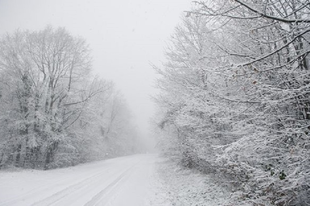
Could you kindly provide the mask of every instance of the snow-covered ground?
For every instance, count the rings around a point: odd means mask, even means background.
[[[72,205],[76,206],[80,205],[131,206],[211,206],[228,205],[229,193],[225,188],[218,187],[209,176],[201,174],[192,170],[181,169],[180,167],[170,161],[155,154],[141,154],[84,164],[68,168],[45,171],[31,170],[9,171],[0,171],[0,206],[27,206],[34,205],[43,206],[50,205],[65,206]]]
[[[144,206],[151,205],[155,196],[158,183],[155,174],[155,168],[156,162],[160,159],[157,155],[150,154],[146,155],[137,155],[112,159],[90,163],[68,168],[45,171],[29,170],[13,171],[0,171],[0,206],[54,205],[62,205],[66,206],[71,205],[77,206],[82,205],[131,206]]]
[[[178,165],[169,160],[162,159],[158,162],[157,167],[158,169],[156,173],[157,180],[159,180],[161,189],[156,195],[158,197],[154,200],[158,201],[153,205],[164,206],[236,206],[236,204],[230,204],[231,197],[230,196],[230,192],[225,188],[221,187],[213,180],[212,176],[206,175],[194,170],[182,168]]]

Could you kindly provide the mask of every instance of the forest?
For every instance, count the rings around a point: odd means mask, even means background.
[[[172,36],[165,54],[166,60],[164,64],[153,66],[159,75],[156,86],[160,93],[154,98],[157,105],[156,123],[161,137],[160,144],[165,155],[187,168],[192,168],[213,176],[219,184],[231,189],[231,205],[275,205],[279,206],[296,205],[302,206],[310,205],[310,72],[310,2],[306,0],[231,0],[205,1],[195,1],[192,9],[187,11]]]
[[[14,33],[3,36],[0,41],[0,168],[15,167],[41,169],[48,169],[75,165],[79,163],[103,159],[138,152],[138,134],[135,127],[131,122],[132,115],[122,94],[116,90],[112,82],[93,76],[92,71],[90,49],[84,39],[70,35],[64,28],[54,28],[48,26],[42,31],[23,31],[19,30]]]
[[[242,205],[265,206],[306,206],[310,204],[310,0],[205,0],[193,2],[192,7],[185,11],[166,46],[164,64],[149,65],[156,73],[156,94],[151,94],[156,106],[156,112],[152,120],[152,128],[162,154],[185,171],[202,175],[216,182],[218,191],[222,188],[229,190],[228,206]],[[44,30],[33,31],[20,29],[0,37],[0,170],[20,169],[24,171],[45,170],[73,166],[78,164],[141,152],[141,138],[128,104],[113,82],[95,75],[93,70],[91,48],[83,38],[72,35],[64,28],[48,26]],[[106,45],[105,61],[125,61],[131,76],[122,76],[132,84],[145,85],[134,79],[137,63],[132,58],[137,55],[142,60],[143,54],[157,56],[143,47],[157,44],[156,31],[152,37],[140,32],[139,23],[147,30],[150,26],[137,21],[140,16],[129,12],[135,19],[124,23],[127,32],[129,45],[121,44],[120,37],[127,37],[119,27],[126,17],[107,25],[99,17],[94,25],[102,25],[108,31],[117,31],[110,36],[116,36],[115,49]],[[129,171],[137,176],[130,182],[136,186],[141,177],[158,166],[158,162],[169,164],[156,154],[141,160],[138,156],[132,158],[131,167],[125,157],[110,176],[103,172],[112,182],[102,187],[103,180],[96,169],[92,180],[94,187],[83,180],[75,180],[59,192],[50,194],[52,198],[59,195],[67,196],[67,188],[78,191],[74,186],[82,185],[97,189],[90,198],[101,199],[120,182],[130,180]],[[121,49],[134,52],[132,56],[126,57],[121,55]],[[143,179],[146,186],[155,175]],[[142,11],[141,17],[147,16],[148,12]],[[109,165],[104,164],[100,169],[107,169]],[[196,194],[207,194],[206,189]],[[115,56],[111,57],[106,54],[114,52]],[[165,199],[174,192],[168,191]],[[3,172],[7,179],[13,178]],[[143,38],[149,39],[144,45]],[[188,187],[182,190],[189,193]],[[101,33],[99,28],[94,33]],[[79,194],[71,199],[77,199]]]

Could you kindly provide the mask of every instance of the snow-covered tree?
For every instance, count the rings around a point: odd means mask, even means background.
[[[6,112],[10,112],[4,120],[8,125],[7,129],[11,130],[7,140],[15,139],[12,154],[13,154],[12,161],[18,166],[22,166],[31,164],[35,167],[41,167],[48,168],[62,140],[66,138],[66,130],[79,116],[86,102],[99,91],[95,89],[88,89],[90,66],[89,52],[84,40],[72,37],[66,30],[62,28],[55,30],[48,26],[45,30],[38,32],[18,31],[14,34],[5,36],[1,40],[1,52],[0,56],[1,66],[1,74],[7,78],[1,82],[2,88],[9,89],[10,92],[6,93],[7,97],[12,102],[1,102],[4,104],[8,104],[9,110]]]
[[[111,83],[91,76],[91,68],[90,53],[86,42],[82,39],[71,36],[64,28],[53,29],[52,27],[48,27],[39,32],[19,31],[2,37],[0,41],[0,117],[0,166],[11,164],[20,167],[45,168],[45,169],[75,164],[82,161],[86,161],[94,159],[85,157],[86,147],[91,157],[98,150],[104,154],[104,148],[95,145],[105,145],[104,141],[97,138],[99,132],[91,134],[87,129],[92,122],[109,121],[98,116],[111,110],[108,102],[114,91]]]
[[[181,153],[186,152],[185,159],[189,157],[190,166],[208,168],[203,172],[216,172],[220,179],[228,181],[242,192],[239,200],[254,204],[267,203],[278,205],[309,205],[310,170],[309,159],[309,69],[309,2],[295,0],[271,1],[237,0],[229,1],[204,1],[196,2],[196,7],[187,14],[182,26],[178,27],[172,41],[174,46],[167,54],[167,63],[163,69],[158,69],[161,76],[158,82],[161,93],[157,98],[159,105],[165,109],[160,125],[168,124],[174,126],[179,141]]]

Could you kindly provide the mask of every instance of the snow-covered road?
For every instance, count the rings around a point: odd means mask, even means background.
[[[150,205],[150,199],[154,196],[156,181],[154,177],[155,171],[155,164],[159,159],[158,155],[150,154],[145,155],[135,155],[90,163],[68,168],[45,171],[28,170],[13,172],[4,171],[0,172],[0,206],[4,206],[53,205],[62,205],[66,206],[71,205],[77,206],[82,205],[128,206],[146,206]]]

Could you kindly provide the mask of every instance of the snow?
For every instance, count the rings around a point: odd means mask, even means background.
[[[0,206],[31,205],[89,205],[128,206],[145,206],[150,205],[158,185],[156,177],[154,178],[156,172],[155,165],[161,159],[156,155],[151,154],[137,155],[118,158],[90,163],[68,168],[45,171],[32,170],[10,171],[0,171]]]
[[[213,179],[210,175],[203,174],[197,171],[183,168],[178,165],[167,159],[162,159],[162,161],[157,164],[158,168],[158,172],[156,174],[158,175],[158,179],[161,183],[161,190],[156,199],[157,203],[154,205],[161,206],[228,206],[231,199],[230,194],[227,188],[220,187]]]
[[[212,177],[192,170],[182,168],[171,161],[156,154],[141,154],[94,162],[67,168],[44,171],[36,170],[4,171],[0,171],[0,206],[22,206],[26,205],[41,206],[52,205],[57,206],[78,205],[92,206],[96,205],[115,206],[206,206],[212,206],[227,205],[230,194],[227,189],[220,187],[213,181]]]

